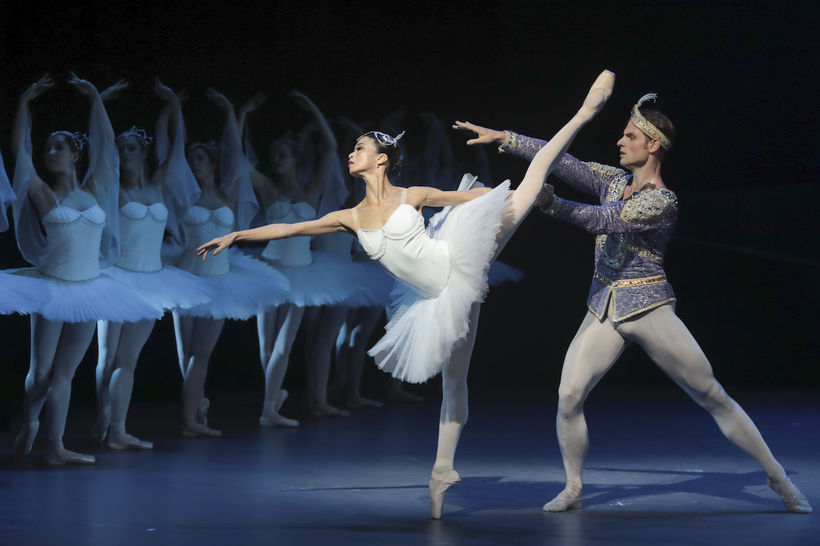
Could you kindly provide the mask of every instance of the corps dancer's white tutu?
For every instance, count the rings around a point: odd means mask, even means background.
[[[98,276],[89,280],[75,281],[66,281],[44,275],[35,268],[27,268],[7,271],[11,274],[27,280],[28,297],[35,301],[45,295],[45,299],[35,311],[51,321],[74,322],[82,322],[104,320],[115,322],[134,322],[146,319],[158,319],[164,313],[130,290],[129,287],[112,277],[107,269],[102,270]]]
[[[202,278],[172,266],[163,266],[160,270],[151,272],[133,271],[117,267],[111,267],[104,270],[107,275],[121,282],[160,312],[179,309],[186,309],[209,302],[216,296],[216,292]]]
[[[214,294],[211,300],[203,304],[179,311],[183,315],[221,319],[247,320],[266,308],[275,307],[289,300],[289,283],[286,277],[273,268],[262,262],[235,249],[230,249],[222,253],[227,253],[229,268],[227,273],[216,275],[198,275],[199,281],[205,284]],[[209,263],[217,261],[209,258]]]
[[[482,301],[488,289],[487,273],[497,246],[496,237],[501,224],[502,213],[508,201],[509,182],[505,182],[483,196],[455,207],[447,207],[431,218],[427,230],[423,232],[423,219],[414,208],[404,204],[399,206],[381,230],[358,230],[359,239],[370,256],[377,260],[400,281],[393,290],[390,310],[392,315],[383,338],[368,352],[382,369],[403,380],[414,383],[423,382],[438,373],[456,346],[463,341],[469,328],[469,313],[473,303]],[[459,189],[470,188],[476,179],[466,174]]]
[[[32,279],[24,275],[10,274],[4,271],[0,271],[0,314],[6,314],[17,313],[23,315],[38,312],[43,303],[48,300],[48,293],[43,291],[39,280]]]

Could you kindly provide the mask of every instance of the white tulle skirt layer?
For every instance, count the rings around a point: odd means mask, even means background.
[[[353,261],[353,264],[361,269],[364,280],[364,284],[359,287],[361,294],[344,302],[342,305],[350,307],[388,307],[390,304],[392,291],[397,281],[392,277],[375,261],[371,261],[368,257],[367,261]]]
[[[386,333],[368,352],[380,368],[397,378],[413,383],[421,383],[438,374],[454,349],[463,341],[469,328],[469,312],[473,303],[483,301],[488,288],[488,270],[497,246],[496,236],[501,224],[502,213],[507,202],[509,183],[505,182],[485,195],[458,206],[446,208],[431,218],[428,224],[428,232],[434,239],[446,241],[450,248],[451,272],[447,284],[436,297],[424,298],[403,283],[397,282],[391,295],[390,320],[385,328]]]
[[[44,290],[39,279],[33,279],[26,275],[20,275],[0,270],[0,314],[18,313],[23,315],[37,312],[50,295]]]
[[[196,277],[213,293],[212,299],[206,303],[178,311],[182,315],[222,319],[247,320],[263,310],[283,304],[289,300],[289,280],[277,270],[258,260],[234,249],[229,249],[230,270],[226,275]]]
[[[290,292],[286,302],[299,306],[346,305],[356,306],[371,305],[364,289],[369,282],[367,270],[363,266],[324,251],[311,251],[312,264],[298,266],[269,265],[287,278],[290,284]]]
[[[37,309],[28,312],[35,312],[52,321],[73,322],[82,322],[104,320],[115,322],[134,322],[146,319],[158,319],[164,313],[144,299],[125,284],[110,275],[110,268],[102,270],[98,277],[84,281],[64,281],[43,275],[33,267],[7,271],[27,280],[27,297],[32,301],[42,300]]]
[[[158,310],[162,312],[169,310],[187,309],[197,305],[208,303],[215,297],[216,293],[201,277],[171,266],[165,266],[161,270],[153,272],[138,272],[127,270],[117,267],[112,267],[105,270],[110,276],[126,285],[143,299]]]

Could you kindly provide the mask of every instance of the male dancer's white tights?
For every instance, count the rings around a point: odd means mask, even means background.
[[[709,361],[685,325],[675,314],[673,304],[666,304],[635,318],[614,324],[609,318],[601,321],[588,312],[568,349],[563,366],[559,391],[559,402],[557,418],[557,431],[567,478],[564,498],[579,498],[582,486],[582,465],[588,446],[587,427],[583,411],[583,404],[591,390],[613,365],[630,342],[638,344],[656,364],[700,405],[710,413],[725,436],[732,442],[755,458],[773,482],[788,480],[782,467],[775,459],[753,422],[740,406],[727,394],[715,378]]]

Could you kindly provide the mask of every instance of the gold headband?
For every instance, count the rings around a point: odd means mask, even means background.
[[[648,93],[641,97],[637,103],[633,107],[631,113],[631,122],[640,130],[651,139],[660,141],[662,147],[668,151],[671,147],[671,142],[663,133],[643,116],[639,109],[642,104],[650,100],[654,102],[657,98],[657,93]]]

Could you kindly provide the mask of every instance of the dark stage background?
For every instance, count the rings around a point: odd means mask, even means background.
[[[9,1],[3,9],[0,66],[0,144],[9,174],[13,169],[9,140],[18,94],[45,71],[63,82],[71,69],[103,88],[124,77],[132,87],[108,109],[117,132],[135,124],[151,128],[161,105],[150,91],[154,75],[192,97],[184,106],[190,135],[203,139],[217,139],[223,123],[219,112],[202,97],[211,85],[238,104],[262,89],[270,99],[252,120],[258,150],[275,136],[306,121],[287,99],[289,89],[304,90],[328,116],[343,115],[370,126],[394,109],[432,112],[447,122],[460,119],[547,138],[576,110],[594,77],[605,67],[617,73],[616,91],[600,116],[578,136],[570,151],[582,159],[616,163],[616,142],[633,103],[645,92],[658,91],[661,107],[676,123],[680,138],[665,167],[664,181],[680,195],[680,227],[669,248],[667,270],[680,300],[677,308],[727,386],[818,387],[818,275],[820,271],[817,212],[818,83],[816,37],[817,6],[809,2],[644,2],[595,4],[509,1],[435,3],[343,2],[156,2],[146,0],[125,5],[97,0],[80,4]],[[535,214],[525,222],[501,258],[527,273],[523,283],[493,289],[484,306],[470,380],[474,388],[535,386],[553,398],[564,351],[582,317],[592,265],[592,236]],[[212,361],[208,391],[255,394],[262,387],[254,322],[227,324]],[[136,399],[176,399],[180,385],[170,320],[165,318],[148,342],[137,370]],[[28,320],[21,317],[1,317],[0,398],[11,415],[18,411],[28,359]],[[35,155],[45,133],[58,128],[84,129],[88,108],[64,85],[35,102]],[[612,389],[641,382],[661,387],[662,376],[639,350],[629,350],[604,382]],[[93,403],[93,367],[97,353],[93,345],[74,382],[75,403]],[[495,181],[520,179],[527,165],[492,154],[491,165]],[[1,267],[23,266],[10,231],[0,236]],[[297,391],[304,380],[298,344],[285,385]],[[384,378],[372,365],[367,371],[367,387],[374,396]],[[462,135],[451,135],[458,154],[465,156]],[[436,380],[417,391],[433,394]],[[559,185],[560,195],[582,197]]]

